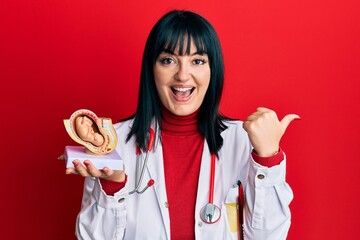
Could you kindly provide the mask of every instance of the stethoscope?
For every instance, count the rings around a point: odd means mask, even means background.
[[[204,222],[209,224],[217,222],[221,216],[221,211],[219,207],[213,203],[214,193],[215,168],[216,164],[216,157],[214,153],[212,153],[211,156],[210,179],[209,190],[209,194],[208,203],[201,209],[200,213],[200,217]],[[149,180],[147,184],[143,189],[139,190],[141,185],[143,181],[144,172],[147,165],[149,154],[153,147],[155,135],[153,130],[150,127],[149,134],[149,142],[148,140],[145,156],[144,163],[140,167],[141,151],[137,145],[136,149],[136,153],[137,157],[136,162],[135,187],[129,194],[137,193],[140,194],[144,193],[148,188],[154,185],[155,181],[152,179]]]

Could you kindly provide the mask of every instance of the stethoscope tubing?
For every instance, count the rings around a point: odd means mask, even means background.
[[[135,174],[136,181],[135,188],[131,191],[129,192],[129,196],[130,195],[136,192],[136,193],[141,194],[154,184],[154,180],[150,179],[145,187],[141,190],[139,190],[141,184],[143,180],[145,169],[147,167],[147,163],[149,158],[149,154],[153,147],[154,143],[154,139],[155,135],[153,130],[150,127],[149,134],[149,140],[147,146],[145,158],[144,162],[142,165],[141,169],[140,176],[138,176],[139,169],[140,165],[139,166],[141,152],[140,148],[136,145],[136,153],[137,157],[136,162],[136,176]]]
[[[135,189],[128,193],[131,194],[132,194],[136,192],[141,194],[142,193],[147,189],[147,185],[143,190],[140,191],[138,190],[143,180],[144,172],[147,165],[148,160],[148,156],[149,156],[148,152],[146,152],[144,163],[142,166],[142,168],[140,173],[140,177],[139,180],[137,175],[136,178],[137,179]]]
[[[213,204],[214,190],[215,173],[216,159],[216,157],[214,153],[212,153],[211,156],[211,161],[210,176],[209,193],[209,203]]]

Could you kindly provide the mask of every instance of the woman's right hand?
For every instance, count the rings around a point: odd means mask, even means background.
[[[101,170],[97,169],[91,162],[92,161],[88,160],[83,161],[84,165],[78,160],[74,160],[73,162],[74,168],[67,168],[66,170],[66,174],[78,174],[84,177],[95,177],[111,181],[120,182],[124,182],[126,177],[125,171],[123,170],[112,170],[106,167]]]

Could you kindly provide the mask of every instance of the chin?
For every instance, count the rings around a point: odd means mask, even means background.
[[[188,108],[190,107],[186,107],[180,106],[182,107],[176,107],[171,110],[170,110],[174,115],[181,116],[185,116],[189,115],[193,113],[198,109],[196,108],[192,108],[194,107]]]

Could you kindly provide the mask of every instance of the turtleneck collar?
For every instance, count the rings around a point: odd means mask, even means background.
[[[197,124],[197,118],[198,110],[191,114],[186,116],[178,116],[170,112],[166,107],[162,105],[161,108],[162,120],[161,124],[162,128],[162,132],[166,134],[178,135],[182,135],[186,136],[187,135],[199,134],[199,132]]]

